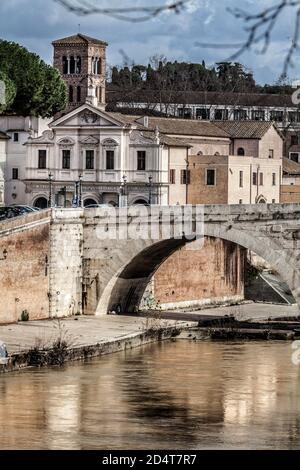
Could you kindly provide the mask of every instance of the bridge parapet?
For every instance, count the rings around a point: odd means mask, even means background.
[[[30,229],[31,228],[40,224],[50,223],[51,213],[51,209],[37,212],[33,212],[28,214],[13,218],[4,220],[0,222],[0,237],[4,237],[14,233]]]

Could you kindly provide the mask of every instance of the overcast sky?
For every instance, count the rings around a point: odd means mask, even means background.
[[[278,0],[192,0],[188,9],[180,14],[168,12],[145,23],[129,23],[99,15],[80,17],[73,13],[67,11],[52,0],[0,0],[0,37],[20,43],[32,51],[37,53],[50,64],[52,60],[52,40],[77,33],[79,22],[83,33],[109,42],[108,55],[108,65],[122,65],[123,60],[120,50],[124,50],[128,57],[136,63],[147,63],[149,57],[159,53],[172,60],[198,62],[205,60],[208,65],[224,59],[229,55],[228,50],[217,49],[203,49],[195,45],[197,41],[225,43],[240,42],[245,36],[242,25],[226,11],[226,7],[238,6],[254,12],[266,6],[278,3]],[[254,52],[243,55],[239,60],[253,71],[256,79],[260,83],[274,83],[282,71],[282,63],[292,32],[293,16],[291,12],[282,17],[274,35],[272,44],[266,55],[259,55]],[[164,0],[89,0],[105,6],[151,5],[167,2]],[[298,55],[295,61],[295,67],[288,72],[291,79],[300,79],[300,63]]]

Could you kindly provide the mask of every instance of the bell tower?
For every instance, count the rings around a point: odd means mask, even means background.
[[[105,109],[106,99],[105,100],[106,90],[106,51],[107,43],[87,36],[79,33],[79,34],[53,41],[54,51],[54,67],[58,69],[67,86],[68,94],[68,102],[66,112],[70,111],[76,107],[88,102],[101,109]]]

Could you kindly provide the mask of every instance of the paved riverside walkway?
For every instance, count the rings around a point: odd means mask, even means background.
[[[9,354],[23,352],[37,345],[41,347],[49,345],[60,336],[67,339],[70,346],[86,346],[123,339],[141,333],[147,329],[147,319],[142,316],[113,316],[107,315],[101,317],[87,316],[58,320],[50,320],[29,322],[0,326],[0,340],[5,341]],[[176,324],[182,326],[195,326],[199,320],[220,317],[233,314],[237,320],[264,319],[299,315],[297,306],[249,303],[236,306],[209,308],[193,312],[180,312],[176,311],[164,312],[160,314],[162,326],[172,326]]]
[[[264,320],[285,317],[295,317],[300,316],[300,312],[297,305],[256,303],[252,302],[246,302],[239,305],[204,308],[200,310],[192,311],[181,311],[171,310],[162,312],[161,317],[165,319],[183,320],[190,321],[200,321],[209,318],[214,317],[218,318],[227,315],[234,315],[236,319],[240,321],[255,320]]]
[[[0,326],[0,340],[5,343],[10,354],[24,352],[37,345],[41,347],[50,345],[60,336],[67,339],[69,345],[74,347],[95,345],[99,343],[117,341],[146,331],[147,319],[142,317],[118,316],[107,316],[98,317],[78,317],[58,320],[52,320],[25,322],[3,326]],[[185,321],[170,321],[161,321],[162,326],[173,326],[177,325],[186,326],[194,326],[198,323]]]

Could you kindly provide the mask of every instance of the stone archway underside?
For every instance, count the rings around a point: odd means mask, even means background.
[[[152,277],[161,264],[179,248],[186,244],[186,240],[165,240],[163,241],[154,243],[133,256],[126,265],[119,269],[109,281],[97,305],[96,314],[101,315],[119,306],[122,312],[132,312],[139,304],[146,288]],[[282,245],[276,240],[272,240],[271,238],[261,237],[257,233],[254,235],[245,230],[239,230],[215,224],[205,224],[205,236],[209,237],[218,238],[241,246],[254,252],[265,260],[279,273],[283,280],[287,282],[295,298],[299,304],[300,281],[299,276],[294,267],[297,262],[296,255],[293,251],[286,251],[282,249]]]

